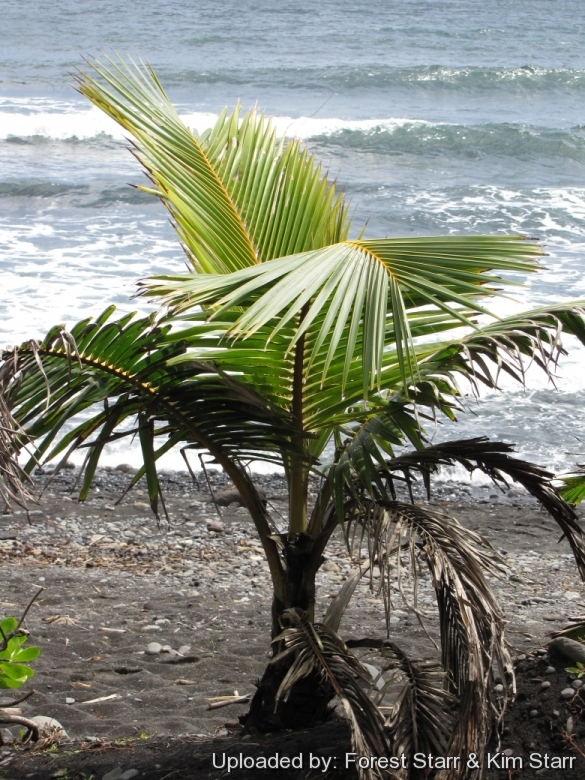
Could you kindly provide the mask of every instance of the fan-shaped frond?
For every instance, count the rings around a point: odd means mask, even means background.
[[[466,311],[471,307],[477,312],[490,313],[476,302],[479,297],[495,295],[502,281],[498,271],[533,271],[536,267],[533,257],[541,253],[535,246],[516,236],[452,236],[397,239],[347,241],[313,251],[281,258],[225,276],[163,276],[144,281],[145,293],[159,297],[177,313],[201,304],[213,307],[215,318],[236,307],[244,308],[230,330],[231,335],[245,339],[270,323],[270,338],[291,322],[295,325],[290,348],[319,320],[321,325],[315,334],[308,365],[316,361],[325,343],[328,347],[320,381],[325,382],[329,366],[343,338],[347,339],[343,383],[347,380],[350,365],[356,351],[358,333],[362,330],[361,370],[364,393],[379,385],[384,362],[387,319],[392,317],[397,362],[405,385],[417,376],[417,362],[408,313],[421,307],[432,307],[449,315],[460,326],[477,327]]]

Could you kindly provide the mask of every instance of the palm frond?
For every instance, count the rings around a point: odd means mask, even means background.
[[[396,580],[404,600],[420,618],[421,612],[418,606],[418,567],[424,563],[428,566],[438,605],[443,668],[450,691],[457,698],[457,709],[448,754],[465,756],[474,751],[482,759],[489,739],[494,716],[499,719],[502,714],[501,704],[493,694],[494,667],[499,669],[502,680],[512,665],[504,639],[504,617],[483,572],[488,571],[495,575],[504,568],[500,557],[481,536],[462,527],[454,518],[427,507],[393,501],[373,501],[348,499],[345,508],[345,533],[353,556],[359,558],[364,550],[371,564],[379,569],[379,586],[385,601],[387,616],[392,608],[390,583]],[[411,603],[403,587],[407,572],[413,579],[413,599]]]
[[[82,73],[77,77],[80,91],[132,135],[137,157],[147,171],[153,186],[140,188],[159,197],[169,210],[178,233],[194,269],[200,273],[228,273],[276,257],[316,248],[344,239],[348,229],[347,209],[313,158],[295,141],[278,140],[272,122],[252,111],[240,116],[239,106],[231,115],[221,114],[214,127],[199,137],[184,125],[150,66],[110,59],[108,67],[94,61],[89,63],[95,75]]]
[[[2,368],[4,380],[3,396],[17,422],[30,437],[38,440],[27,470],[41,457],[52,458],[80,447],[89,448],[81,497],[85,496],[104,446],[113,437],[134,435],[136,431],[127,427],[128,421],[138,416],[138,432],[153,506],[158,494],[155,461],[165,448],[155,449],[154,442],[157,437],[199,445],[236,463],[249,458],[280,462],[282,452],[295,450],[290,443],[291,422],[283,412],[270,406],[264,398],[211,364],[195,361],[169,367],[169,361],[186,350],[183,343],[163,344],[168,327],[158,325],[153,317],[139,318],[129,315],[118,320],[111,320],[113,310],[109,309],[95,321],[83,320],[68,332],[63,328],[54,328],[42,343],[28,342],[5,356]],[[55,444],[65,425],[83,412],[87,416]],[[86,414],[101,406],[97,412]]]
[[[304,613],[294,608],[283,613],[282,623],[285,629],[273,642],[283,648],[270,662],[275,664],[293,655],[293,661],[279,688],[276,698],[276,703],[287,698],[296,684],[302,679],[317,672],[340,699],[350,726],[353,749],[357,755],[366,757],[385,756],[389,748],[384,728],[384,721],[378,709],[364,690],[364,684],[371,681],[370,675],[358,659],[345,645],[335,632],[321,624],[311,624]],[[360,770],[361,780],[374,780],[380,777],[379,771],[375,768]]]
[[[347,381],[360,329],[363,392],[379,386],[384,360],[388,317],[392,318],[396,356],[404,386],[416,379],[417,360],[408,314],[425,306],[445,313],[461,326],[477,327],[466,312],[472,307],[475,312],[490,313],[476,302],[481,297],[498,294],[502,271],[536,271],[535,257],[541,253],[536,246],[517,236],[453,236],[397,239],[347,241],[313,251],[279,258],[229,275],[155,277],[143,283],[145,294],[158,297],[176,313],[201,304],[214,307],[213,317],[219,317],[236,307],[244,308],[227,335],[245,339],[269,324],[271,338],[290,322],[296,322],[290,348],[319,320],[308,365],[313,363],[327,344],[326,354],[320,381],[325,382],[330,364],[343,338],[347,339],[342,384]],[[302,321],[297,318],[307,307]]]
[[[452,380],[464,377],[469,381],[474,392],[478,395],[481,386],[498,390],[499,374],[504,373],[520,383],[525,384],[526,371],[531,363],[537,364],[554,382],[554,374],[559,358],[566,353],[561,340],[561,334],[576,336],[581,343],[585,343],[585,300],[542,307],[505,318],[478,328],[471,334],[446,343],[435,345],[435,352],[422,358],[420,365],[421,375],[431,382],[434,376],[447,379],[454,389],[454,395],[460,393]]]
[[[387,723],[389,729],[393,755],[407,756],[409,769],[408,780],[425,780],[428,776],[428,769],[421,770],[416,768],[412,759],[415,753],[437,756],[447,756],[453,723],[453,716],[456,709],[456,697],[445,688],[445,673],[434,665],[424,664],[411,660],[395,643],[387,641],[382,645],[381,652],[384,659],[392,659],[405,678],[406,682],[396,700]]]
[[[573,506],[578,506],[585,498],[585,467],[580,464],[577,471],[567,474],[560,475],[558,479],[560,483],[559,493],[566,502]]]
[[[4,397],[6,387],[10,383],[12,370],[10,359],[0,366],[0,497],[4,503],[4,508],[10,508],[13,502],[25,509],[34,498],[28,486],[32,484],[30,477],[19,464],[18,455],[24,445],[30,444],[26,434],[13,415]],[[12,366],[18,359],[17,355],[12,353]]]

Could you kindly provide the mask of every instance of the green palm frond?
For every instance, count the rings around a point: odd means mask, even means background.
[[[347,381],[360,330],[363,393],[379,386],[384,362],[388,317],[392,318],[394,346],[404,385],[416,378],[417,361],[408,314],[423,307],[431,307],[450,316],[457,325],[475,328],[475,322],[466,312],[471,306],[477,313],[490,313],[476,301],[481,297],[495,294],[502,282],[499,271],[527,272],[536,270],[534,257],[541,253],[535,246],[516,236],[473,236],[464,238],[453,236],[397,239],[347,241],[317,250],[277,259],[227,275],[155,277],[143,283],[146,294],[158,297],[176,313],[200,305],[214,307],[213,318],[237,307],[245,308],[226,335],[238,338],[248,338],[269,324],[271,338],[291,322],[295,325],[289,349],[318,321],[307,368],[316,360],[326,343],[327,350],[320,378],[322,384],[328,377],[328,370],[342,340],[346,340],[342,387]]]
[[[15,419],[30,437],[38,440],[28,470],[42,457],[49,459],[81,447],[91,448],[86,462],[81,497],[86,495],[103,448],[113,437],[139,435],[151,500],[154,506],[159,492],[154,462],[169,446],[154,447],[155,438],[163,437],[166,441],[192,443],[236,462],[251,459],[281,462],[281,453],[293,450],[290,440],[291,424],[286,414],[270,406],[264,398],[211,364],[192,360],[174,368],[168,366],[169,360],[184,352],[185,345],[176,341],[171,345],[164,344],[164,336],[170,326],[158,326],[154,317],[138,318],[131,315],[112,321],[113,306],[95,321],[84,320],[69,331],[55,327],[42,343],[28,342],[4,357],[4,397]],[[54,443],[66,424],[85,411],[87,417]],[[138,429],[128,429],[127,423],[138,416]]]
[[[108,68],[96,62],[89,63],[95,75],[82,73],[77,77],[80,91],[122,126],[134,139],[137,157],[144,166],[154,186],[140,188],[158,196],[169,210],[193,268],[200,273],[228,273],[277,257],[320,247],[345,239],[348,229],[347,208],[312,156],[302,149],[298,141],[278,140],[272,122],[252,111],[241,117],[239,107],[230,116],[223,112],[213,128],[200,137],[187,128],[170,102],[150,66],[141,67],[110,59]]]
[[[580,464],[579,470],[574,473],[559,476],[560,484],[559,493],[566,502],[573,506],[578,506],[585,498],[585,468]]]

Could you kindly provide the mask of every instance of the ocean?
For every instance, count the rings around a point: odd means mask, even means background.
[[[131,300],[136,280],[148,274],[184,269],[183,255],[161,204],[127,185],[144,179],[120,130],[73,89],[71,73],[84,68],[84,57],[118,53],[150,61],[187,124],[203,131],[224,106],[254,106],[275,117],[281,132],[301,137],[325,164],[351,202],[355,232],[367,221],[366,236],[520,232],[544,243],[546,268],[515,296],[525,307],[585,296],[585,10],[578,0],[515,0],[453,0],[342,2],[295,0],[280,4],[265,0],[132,2],[123,4],[109,0],[39,0],[26,5],[0,0],[0,344],[4,346],[42,335],[56,322],[71,323],[114,302],[122,310],[148,310],[146,301]],[[527,391],[506,383],[502,392],[471,401],[458,424],[439,425],[436,439],[486,435],[515,443],[520,454],[558,472],[585,458],[585,351],[566,341],[571,353],[560,366],[555,387],[531,370]],[[137,452],[112,449],[104,462],[137,461]],[[180,456],[170,455],[164,465],[181,468]]]

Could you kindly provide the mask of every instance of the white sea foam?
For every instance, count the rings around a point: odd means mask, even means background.
[[[0,139],[41,137],[53,140],[64,140],[73,139],[86,140],[105,135],[122,140],[126,135],[121,127],[96,107],[82,108],[83,104],[43,100],[14,100],[0,97]],[[326,118],[278,116],[273,118],[278,134],[306,139],[322,135],[329,135],[345,130],[366,132],[379,128],[390,131],[405,124],[429,124],[421,120],[415,120],[403,118],[388,118],[357,120],[347,120],[339,118]],[[218,115],[207,112],[188,112],[180,115],[186,125],[200,134],[214,124]]]

